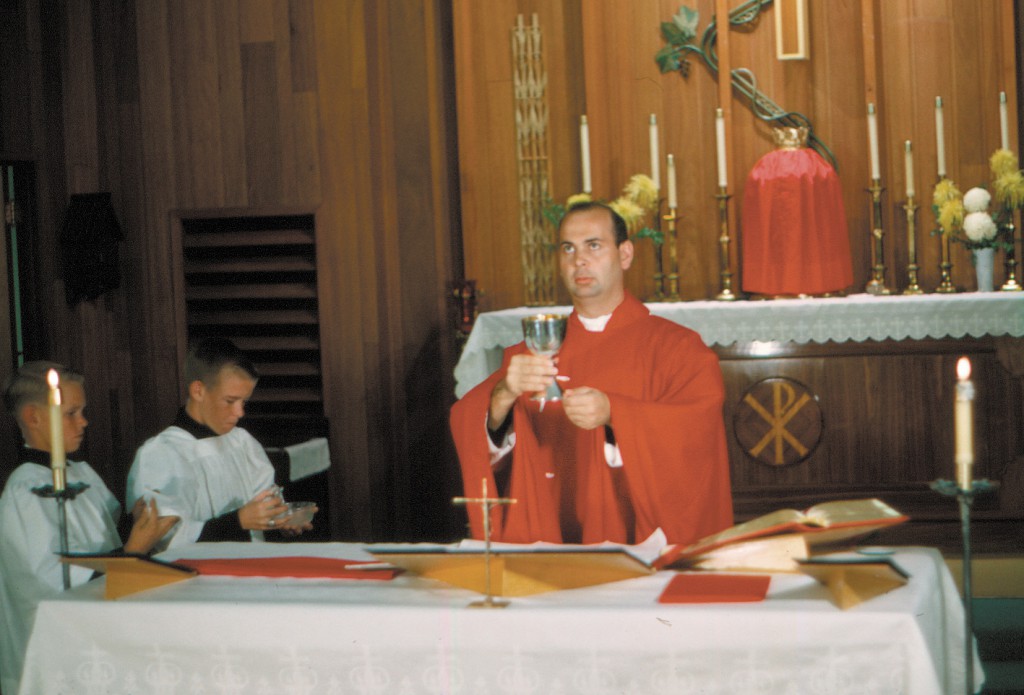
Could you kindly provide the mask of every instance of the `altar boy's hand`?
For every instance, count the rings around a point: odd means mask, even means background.
[[[241,528],[248,530],[273,530],[277,526],[274,517],[287,512],[287,506],[283,501],[278,487],[274,486],[260,492],[237,512]]]
[[[135,502],[132,512],[134,523],[128,539],[124,545],[124,551],[128,553],[143,554],[148,553],[171,529],[179,520],[179,516],[159,516],[156,500],[151,499],[148,503],[141,498]]]

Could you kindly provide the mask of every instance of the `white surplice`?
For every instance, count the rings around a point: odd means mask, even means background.
[[[172,425],[144,443],[138,450],[127,481],[127,499],[130,506],[139,498],[155,499],[161,516],[179,516],[181,520],[157,548],[173,547],[197,541],[206,522],[240,508],[260,492],[274,485],[274,469],[261,445],[244,429],[236,427],[224,435],[198,438],[180,427]],[[252,540],[263,540],[262,532],[252,531]]]
[[[11,475],[0,498],[0,688],[5,693],[16,693],[26,647],[30,635],[38,603],[63,590],[63,574],[58,554],[60,547],[57,501],[34,494],[31,490],[52,483],[52,472],[48,466],[30,462],[21,464]],[[65,503],[68,531],[68,548],[70,552],[107,552],[122,546],[117,527],[122,507],[100,477],[87,463],[68,461],[66,476],[67,484],[86,483],[89,488]],[[72,587],[86,582],[93,576],[93,570],[71,565],[70,574]]]

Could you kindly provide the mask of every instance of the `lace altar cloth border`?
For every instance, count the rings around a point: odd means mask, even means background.
[[[994,336],[1024,336],[1024,293],[994,293],[878,297],[864,294],[840,298],[726,302],[710,301],[647,304],[652,313],[695,330],[709,346],[756,342],[776,342],[815,343],[875,340],[910,340]],[[534,313],[568,313],[572,307],[521,307],[485,313],[478,317],[455,370],[456,394],[460,398],[499,366],[503,349],[522,340],[521,318]]]
[[[586,588],[513,599],[505,611],[467,608],[478,594],[406,574],[387,582],[339,580],[200,577],[112,601],[102,600],[103,578],[40,603],[28,649],[20,693],[100,693],[122,695],[133,693],[289,693],[294,695],[483,693],[497,695],[518,693],[649,695],[757,693],[761,695],[952,695],[964,693],[964,613],[953,579],[937,550],[926,548],[897,548],[893,559],[911,576],[908,584],[843,612],[833,605],[825,588],[801,574],[773,574],[767,599],[757,603],[666,605],[656,602],[673,571]],[[235,557],[282,554],[359,559],[360,547],[347,544],[212,543],[176,549],[186,557]],[[985,677],[974,653],[975,693]]]

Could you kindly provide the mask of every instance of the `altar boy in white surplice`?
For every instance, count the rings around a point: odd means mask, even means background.
[[[286,512],[287,508],[274,481],[274,469],[261,445],[245,429],[236,426],[257,384],[258,373],[254,365],[230,340],[209,337],[193,345],[186,358],[184,369],[189,398],[172,425],[144,443],[138,450],[128,478],[127,497],[130,503],[138,499],[155,500],[163,512],[180,516],[181,522],[162,543],[161,547],[173,547],[198,541],[263,541],[263,532],[276,529],[276,517]],[[280,529],[290,535],[313,528],[308,524],[302,529]]]
[[[0,691],[16,694],[26,647],[39,601],[63,590],[63,570],[59,560],[60,538],[56,500],[33,494],[33,489],[52,485],[49,391],[46,375],[51,368],[57,372],[60,384],[64,450],[72,455],[81,447],[87,423],[84,413],[86,402],[83,377],[57,364],[48,362],[27,362],[13,375],[4,392],[5,407],[16,420],[25,444],[19,453],[20,465],[13,471],[0,498]],[[69,488],[81,483],[89,487],[65,502],[69,551],[103,553],[122,547],[118,521],[122,521],[121,506],[99,475],[84,461],[69,459],[66,466],[66,482]],[[177,520],[172,517],[158,518],[156,505],[134,507],[135,522],[123,551],[137,553],[147,553]],[[70,585],[75,586],[87,582],[95,574],[88,568],[70,566]]]

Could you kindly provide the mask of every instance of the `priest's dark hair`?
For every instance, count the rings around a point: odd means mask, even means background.
[[[559,224],[559,232],[570,215],[581,212],[597,209],[604,210],[608,212],[612,220],[616,246],[620,245],[624,242],[628,240],[628,227],[623,217],[608,204],[598,201],[583,201],[575,204],[569,207]]]
[[[30,361],[25,363],[12,374],[5,385],[3,396],[5,409],[17,420],[20,428],[21,422],[19,413],[24,406],[29,404],[44,405],[48,403],[49,386],[47,380],[48,370],[55,370],[61,383],[68,382],[84,384],[84,376],[58,363],[46,361]]]
[[[186,356],[184,369],[185,383],[190,384],[197,380],[208,386],[214,385],[223,367],[231,367],[244,373],[254,381],[258,380],[259,374],[253,362],[231,341],[225,338],[214,337],[201,339],[191,345]]]

